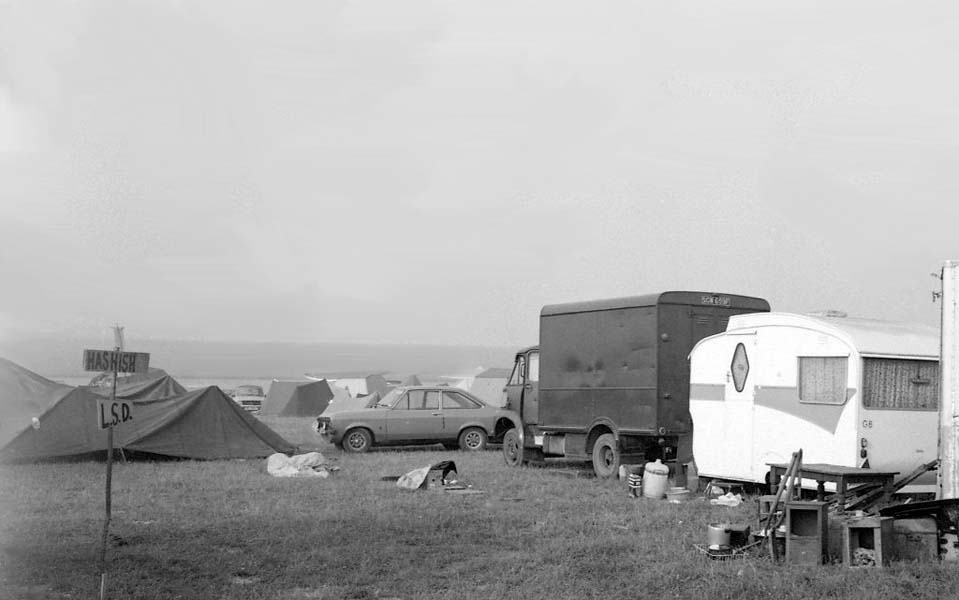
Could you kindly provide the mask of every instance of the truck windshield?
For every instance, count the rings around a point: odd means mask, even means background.
[[[511,385],[521,385],[523,382],[523,374],[525,362],[525,357],[521,355],[517,357],[512,374],[511,375],[508,384]]]
[[[250,385],[242,385],[237,387],[235,394],[238,396],[263,396],[264,394],[262,389],[260,386]]]

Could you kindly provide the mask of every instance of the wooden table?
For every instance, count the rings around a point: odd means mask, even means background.
[[[883,487],[882,503],[888,503],[894,491],[894,478],[899,472],[884,472],[871,469],[824,464],[807,464],[803,463],[799,474],[800,478],[811,479],[817,481],[817,500],[824,501],[825,497],[824,482],[835,482],[839,511],[844,510],[847,493],[849,486],[878,483]],[[770,464],[771,474],[770,484],[775,490],[790,464]]]

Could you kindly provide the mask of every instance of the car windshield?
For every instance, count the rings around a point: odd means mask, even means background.
[[[405,390],[397,389],[393,389],[386,394],[377,402],[376,406],[380,406],[391,407],[395,404],[398,398],[403,394]]]
[[[263,391],[260,386],[250,385],[240,385],[236,390],[236,395],[241,396],[263,396]]]

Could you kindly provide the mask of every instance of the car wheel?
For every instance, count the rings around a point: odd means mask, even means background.
[[[368,451],[372,445],[372,436],[368,430],[360,428],[356,428],[348,431],[342,441],[342,446],[344,451],[356,453],[363,453]]]
[[[470,427],[461,432],[459,439],[459,447],[463,450],[476,451],[485,450],[487,443],[487,434],[483,429],[476,427]]]
[[[507,431],[503,438],[502,447],[504,458],[507,465],[511,467],[517,467],[523,464],[523,449],[517,429],[513,428]]]
[[[616,441],[613,435],[608,433],[600,436],[596,441],[593,447],[592,456],[593,469],[597,477],[604,478],[608,478],[616,475],[620,465],[620,452]]]

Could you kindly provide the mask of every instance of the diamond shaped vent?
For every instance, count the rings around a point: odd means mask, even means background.
[[[743,343],[739,343],[735,350],[730,367],[735,388],[737,392],[742,392],[745,386],[749,370],[749,363],[746,351]]]

